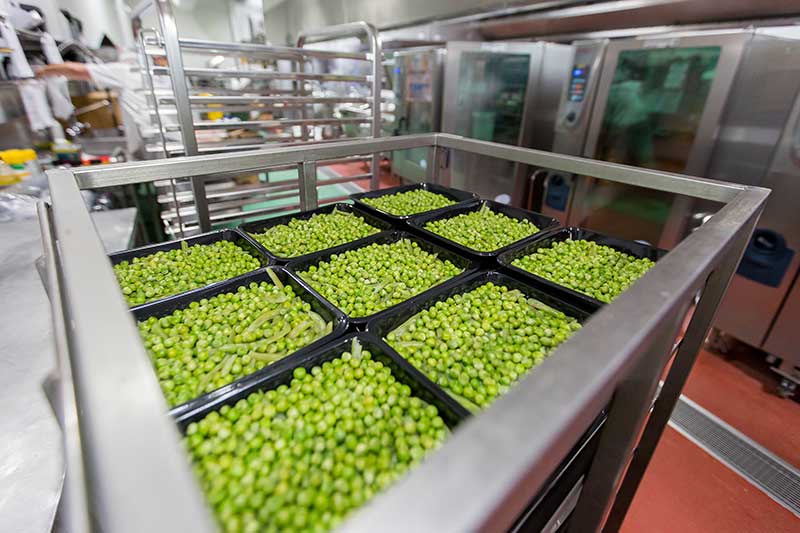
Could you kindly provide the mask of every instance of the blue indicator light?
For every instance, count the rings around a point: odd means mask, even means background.
[[[577,68],[573,70],[573,76],[582,76],[584,72],[584,70],[579,68]]]

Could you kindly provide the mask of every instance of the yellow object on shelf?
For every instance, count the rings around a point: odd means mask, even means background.
[[[32,149],[8,149],[10,150],[0,151],[0,157],[7,165],[24,165],[30,161],[35,161],[37,158],[36,152]]]

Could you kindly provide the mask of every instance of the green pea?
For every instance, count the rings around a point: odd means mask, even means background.
[[[649,258],[637,258],[593,241],[577,240],[564,240],[538,249],[533,253],[517,259],[512,264],[517,267],[569,288],[588,295],[603,302],[610,302],[625,290],[655,264]]]
[[[373,198],[362,198],[361,201],[375,208],[395,216],[403,216],[416,214],[437,209],[457,203],[443,195],[435,193],[422,189],[417,189],[409,191],[380,196]]]
[[[233,405],[226,405],[187,427],[185,443],[197,476],[223,531],[326,531],[342,521],[349,514],[419,462],[426,454],[442,445],[449,433],[435,406],[410,395],[408,387],[394,380],[390,370],[374,360],[369,351],[354,351],[310,370],[295,369],[291,383],[266,392],[257,392]],[[368,398],[406,398],[390,407],[378,405],[365,409]],[[332,438],[308,430],[318,425],[323,420]],[[346,408],[328,409],[334,398]],[[366,370],[357,377],[351,361],[358,361],[358,370]],[[367,415],[373,419],[371,425],[363,422]],[[379,375],[393,379],[379,380]]]
[[[528,220],[511,218],[501,213],[492,211],[485,203],[479,210],[429,222],[425,225],[426,229],[459,244],[481,252],[490,252],[511,244],[540,231],[540,229]]]
[[[414,241],[403,239],[390,244],[373,244],[338,254],[331,255],[329,259],[300,272],[300,276],[323,296],[350,316],[361,317],[370,315],[402,302],[462,272],[460,268],[425,251]]]
[[[261,265],[259,259],[253,256],[233,242],[225,240],[205,245],[182,246],[181,248],[165,251],[160,251],[150,255],[134,258],[131,262],[123,261],[113,267],[121,289],[129,305],[138,305],[174,294],[205,286],[212,283],[237,276],[258,269]]]
[[[254,283],[230,293],[225,293],[194,303],[188,307],[160,318],[151,317],[139,324],[139,330],[168,403],[173,406],[183,403],[256,371],[327,335],[333,328],[288,286],[278,287],[268,282]],[[220,328],[218,324],[231,324]]]
[[[334,209],[331,213],[321,213],[313,215],[307,219],[292,219],[287,223],[271,227],[263,232],[251,235],[257,240],[268,250],[277,256],[286,257],[294,257],[322,250],[357,240],[379,232],[379,229],[369,224],[361,217],[355,214]]]
[[[488,405],[528,371],[541,362],[548,353],[580,327],[578,321],[542,303],[526,297],[522,292],[489,282],[468,292],[455,295],[434,305],[412,317],[399,327],[386,335],[385,340],[406,359],[441,386],[466,407],[474,411]],[[550,328],[532,328],[523,324],[551,323]],[[532,351],[543,349],[541,358],[530,357]]]

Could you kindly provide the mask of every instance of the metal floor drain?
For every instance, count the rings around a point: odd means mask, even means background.
[[[742,476],[796,516],[800,517],[800,470],[787,463],[695,403],[682,395],[673,412],[669,423],[676,430],[727,466]]]

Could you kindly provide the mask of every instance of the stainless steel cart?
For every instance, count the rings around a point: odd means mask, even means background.
[[[513,528],[535,497],[550,483],[554,472],[602,413],[605,420],[589,463],[549,518],[552,529],[570,515],[571,531],[594,531],[607,518],[606,527],[612,530],[620,524],[669,417],[769,193],[766,189],[641,169],[441,134],[423,134],[118,165],[48,172],[53,204],[41,206],[40,215],[61,380],[59,413],[64,429],[67,474],[60,518],[74,531],[100,530],[117,532],[210,531],[215,527],[190,468],[138,332],[80,194],[80,190],[148,182],[156,179],[192,177],[201,182],[221,173],[236,174],[292,165],[298,169],[305,206],[315,206],[317,161],[415,148],[430,150],[429,180],[447,183],[449,168],[457,158],[476,154],[572,174],[719,202],[725,206],[671,251],[636,284],[592,317],[585,326],[509,393],[457,429],[444,446],[408,476],[353,515],[341,528],[346,531],[423,532],[501,531]],[[666,366],[670,368],[660,389],[659,381]]]
[[[330,141],[348,137],[379,137],[381,132],[382,51],[377,29],[365,22],[355,22],[302,33],[293,47],[251,43],[220,42],[180,37],[170,0],[145,0],[131,11],[131,19],[154,15],[153,27],[141,30],[138,42],[144,90],[148,100],[153,129],[144,149],[152,158],[252,150],[272,145]],[[212,181],[193,179],[155,181],[164,224],[170,233],[184,235],[209,230],[215,224],[231,223],[244,217],[280,213],[298,208],[296,179],[273,180],[256,174],[238,182],[224,176]],[[367,51],[326,50],[311,46],[316,40],[356,37],[365,39]],[[377,179],[378,160],[373,158],[368,171],[355,176],[333,176],[334,185]]]

